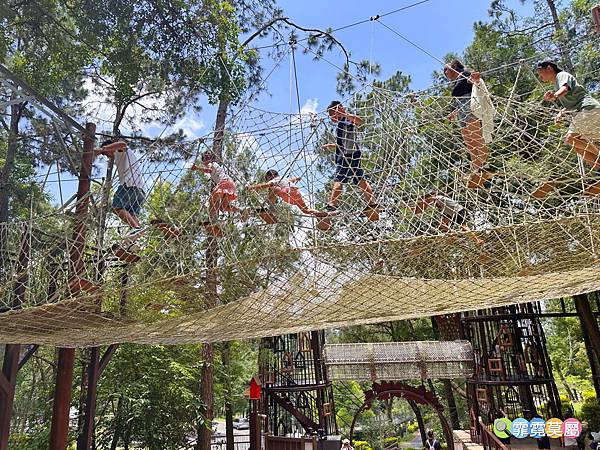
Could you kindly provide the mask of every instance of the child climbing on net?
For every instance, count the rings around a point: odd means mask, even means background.
[[[307,206],[299,189],[295,184],[302,178],[300,177],[282,178],[276,170],[270,169],[265,174],[265,182],[247,186],[246,190],[254,190],[269,189],[268,201],[271,205],[275,205],[277,196],[286,203],[296,206],[305,214],[317,217],[326,217],[330,215],[330,212],[320,211]]]
[[[131,227],[132,231],[123,236],[121,244],[116,243],[112,246],[112,250],[115,255],[126,262],[136,262],[140,257],[133,254],[141,248],[135,243],[149,230],[141,226],[138,216],[144,204],[146,196],[145,191],[145,184],[140,161],[136,154],[123,139],[117,137],[103,142],[99,148],[94,149],[94,156],[102,155],[114,161],[119,181],[119,186],[113,197],[112,204],[113,211],[121,221]],[[160,219],[150,220],[150,225],[159,229],[166,237],[178,238],[181,233],[177,227]]]
[[[210,175],[211,178],[215,185],[209,197],[209,219],[211,227],[209,230],[212,234],[220,234],[220,230],[216,224],[220,212],[232,212],[242,214],[243,210],[232,204],[237,198],[236,186],[232,178],[228,175],[223,167],[217,162],[214,154],[210,151],[205,151],[202,156],[202,162],[203,166],[192,165],[191,170],[196,170]]]
[[[417,214],[423,213],[429,206],[435,206],[442,214],[442,219],[439,227],[441,231],[448,232],[453,225],[458,225],[462,231],[468,232],[469,236],[474,243],[479,246],[483,245],[484,241],[477,237],[471,230],[467,223],[467,212],[466,208],[450,198],[433,190],[422,197],[417,203],[415,210]]]

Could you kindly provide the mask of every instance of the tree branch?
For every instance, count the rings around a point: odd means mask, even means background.
[[[288,17],[279,17],[271,20],[257,30],[242,43],[241,46],[242,48],[246,46],[254,39],[262,33],[262,32],[276,24],[278,22],[283,22],[292,27],[302,31],[312,33],[316,33],[315,37],[326,36],[333,42],[339,46],[343,51],[345,56],[346,62],[349,66],[350,61],[348,52],[342,44],[329,32],[319,29],[302,27],[291,21],[290,21]]]
[[[292,22],[287,19],[282,20],[289,25],[298,29],[306,32],[317,33],[315,37],[320,37],[320,35],[325,35],[341,48],[344,53],[346,61],[346,64],[350,64],[349,54],[343,45],[330,33],[319,29],[305,28],[298,25]]]

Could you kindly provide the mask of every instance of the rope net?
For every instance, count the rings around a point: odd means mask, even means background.
[[[335,168],[334,151],[322,145],[336,142],[336,129],[326,114],[283,114],[264,111],[245,105],[231,116],[223,136],[220,164],[236,186],[238,211],[220,211],[217,218],[211,216],[207,203],[214,186],[207,175],[190,169],[193,163],[201,166],[200,153],[213,148],[213,134],[194,141],[172,144],[167,150],[151,144],[138,161],[147,194],[139,217],[144,231],[127,247],[122,237],[131,230],[110,213],[110,199],[120,183],[117,176],[104,184],[100,175],[88,197],[89,207],[84,224],[87,232],[82,254],[72,237],[77,220],[72,211],[74,202],[50,213],[33,211],[30,220],[2,225],[1,309],[0,342],[87,346],[121,342],[170,344],[227,340],[437,315],[572,295],[600,289],[600,269],[597,263],[600,234],[598,187],[593,170],[563,143],[566,126],[552,123],[555,111],[514,97],[491,96],[496,111],[495,127],[485,174],[475,171],[459,126],[444,119],[454,99],[430,92],[409,95],[375,87],[355,95],[347,108],[365,122],[356,130],[364,178],[373,191],[372,199],[355,183],[345,183],[334,214],[319,218],[273,196],[272,190],[247,188],[265,181],[266,170],[276,170],[282,178],[301,177],[296,183],[308,208],[323,212],[330,199]]]

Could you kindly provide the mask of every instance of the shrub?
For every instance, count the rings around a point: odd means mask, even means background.
[[[372,450],[371,446],[370,445],[367,441],[354,441],[353,444],[354,449],[357,450]]]
[[[419,430],[419,428],[418,423],[414,422],[410,424],[409,424],[407,428],[407,430],[409,433],[413,433]]]
[[[581,415],[580,420],[588,422],[589,429],[593,431],[600,430],[600,405],[597,400],[595,396],[588,396],[585,400],[581,408]]]
[[[387,437],[383,439],[384,445],[387,448],[393,445],[393,446],[397,446],[398,445],[400,440],[399,438],[395,436],[390,436],[392,437]]]

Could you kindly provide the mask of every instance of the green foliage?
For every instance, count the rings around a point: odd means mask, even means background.
[[[579,419],[582,421],[587,421],[590,431],[596,431],[600,430],[600,405],[597,398],[593,395],[594,396],[587,396],[584,401],[583,405],[582,405]]]
[[[355,450],[373,450],[370,445],[367,441],[354,441],[353,444]]]
[[[408,425],[407,430],[410,433],[414,433],[418,431],[419,430],[419,426],[417,422],[412,422],[412,423]]]
[[[45,425],[38,425],[26,430],[26,432],[11,432],[9,439],[9,448],[13,450],[39,450],[48,446],[50,430],[49,426]]]
[[[105,410],[98,428],[98,441],[102,448],[109,448],[113,439],[120,439],[124,442],[139,442],[149,449],[177,448],[186,444],[188,437],[195,432],[200,405],[198,392],[200,367],[200,350],[198,346],[176,346],[178,347],[125,345],[120,347],[104,374],[99,385],[98,398],[99,411]]]

